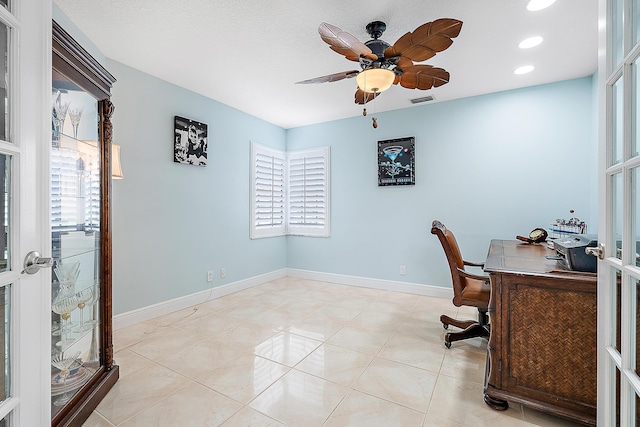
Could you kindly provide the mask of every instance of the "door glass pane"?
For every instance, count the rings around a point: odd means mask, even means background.
[[[634,280],[635,285],[636,299],[636,308],[635,306],[636,314],[636,320],[635,318],[636,325],[635,344],[636,360],[635,367],[636,374],[640,374],[640,346],[639,348],[640,340],[640,281]]]
[[[612,216],[613,236],[614,242],[612,243],[612,247],[616,248],[612,255],[621,260],[622,254],[622,235],[623,213],[623,177],[622,173],[616,173],[611,178],[611,185],[612,211]]]
[[[637,167],[631,170],[631,195],[632,217],[632,234],[634,241],[631,248],[635,248],[635,252],[630,263],[640,267],[640,193],[640,167]]]
[[[9,30],[7,26],[1,23],[0,24],[0,139],[7,141],[9,140],[9,107],[9,95],[8,91],[9,83],[8,64],[7,64],[9,52]]]
[[[51,376],[52,416],[56,415],[73,396],[76,391],[89,381],[100,365],[99,354],[101,339],[99,331],[100,316],[99,307],[101,273],[100,252],[100,148],[98,141],[98,113],[96,100],[69,81],[54,73],[52,99],[51,182],[51,213],[53,272],[52,279],[52,341]]]
[[[640,39],[640,0],[632,0],[633,18],[633,44],[636,44]]]
[[[613,0],[612,3],[611,29],[612,51],[612,69],[618,66],[622,60],[623,56],[623,22],[624,0]]]
[[[10,181],[11,171],[11,156],[0,154],[0,272],[8,271],[10,268],[10,253],[9,248],[10,238],[9,231],[11,230],[10,225],[11,200],[10,193],[11,185]]]
[[[611,322],[612,332],[612,343],[616,349],[619,353],[621,350],[621,281],[621,272],[617,270],[612,273],[612,281],[616,284],[615,287],[616,291],[613,300],[613,302],[615,309],[613,312],[615,315]]]
[[[615,418],[615,423],[612,425],[619,426],[620,426],[620,376],[620,372],[614,364],[614,368],[616,373],[616,381],[615,379],[616,386],[615,391],[616,389],[616,396],[615,403],[616,401]]]
[[[634,62],[632,76],[633,74],[633,88],[632,92],[633,100],[632,104],[633,112],[633,119],[631,125],[632,129],[631,148],[632,156],[634,157],[638,155],[638,148],[640,145],[637,140],[640,139],[640,68],[640,58]],[[634,0],[634,3],[640,3],[640,0]],[[638,26],[640,27],[640,22],[638,22]],[[634,8],[638,5],[634,4]]]
[[[624,123],[623,86],[623,81],[621,77],[615,83],[612,88],[611,94],[612,98],[611,102],[612,112],[612,135],[610,159],[609,164],[617,164],[622,160],[623,150],[623,137],[624,133],[623,128]]]
[[[0,287],[0,320],[3,320],[3,324],[0,330],[0,350],[3,354],[0,358],[0,403],[10,396],[10,385],[11,381],[10,374],[9,358],[10,352],[10,333],[11,327],[10,323],[11,315],[11,285]]]

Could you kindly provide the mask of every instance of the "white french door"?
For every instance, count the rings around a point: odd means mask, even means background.
[[[598,241],[604,246],[598,266],[598,426],[640,426],[640,268],[640,29],[640,0],[599,0],[600,43],[599,76],[599,231]]]
[[[0,299],[0,415],[0,426],[44,426],[50,424],[50,272],[46,270],[31,274],[22,274],[24,258],[29,251],[38,251],[45,257],[51,250],[48,212],[49,184],[48,168],[50,139],[51,45],[51,5],[50,1],[0,0]]]

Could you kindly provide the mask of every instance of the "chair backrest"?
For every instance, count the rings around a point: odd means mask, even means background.
[[[431,232],[437,236],[444,250],[449,266],[452,277],[452,282],[454,294],[453,302],[455,306],[462,306],[462,293],[466,286],[466,278],[459,274],[458,268],[464,271],[464,262],[454,234],[449,230],[438,220],[433,220]]]

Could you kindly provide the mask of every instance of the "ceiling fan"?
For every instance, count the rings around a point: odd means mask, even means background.
[[[404,88],[426,90],[447,84],[451,75],[446,70],[428,65],[413,63],[425,61],[448,48],[461,31],[462,21],[449,18],[442,18],[422,25],[412,32],[405,33],[393,46],[379,38],[386,29],[386,23],[379,21],[370,22],[366,27],[366,31],[373,38],[365,43],[361,43],[357,38],[335,26],[322,22],[317,30],[323,41],[330,45],[331,49],[352,61],[360,63],[361,70],[351,70],[297,82],[297,84],[310,84],[332,82],[355,77],[358,85],[355,95],[355,104],[365,104],[376,97],[393,84],[399,84]]]

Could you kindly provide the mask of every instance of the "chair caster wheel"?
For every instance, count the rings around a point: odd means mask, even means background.
[[[443,329],[447,330],[449,326],[448,324],[443,324]]]
[[[451,347],[451,342],[446,342],[446,340],[444,344],[447,349],[450,349]]]

